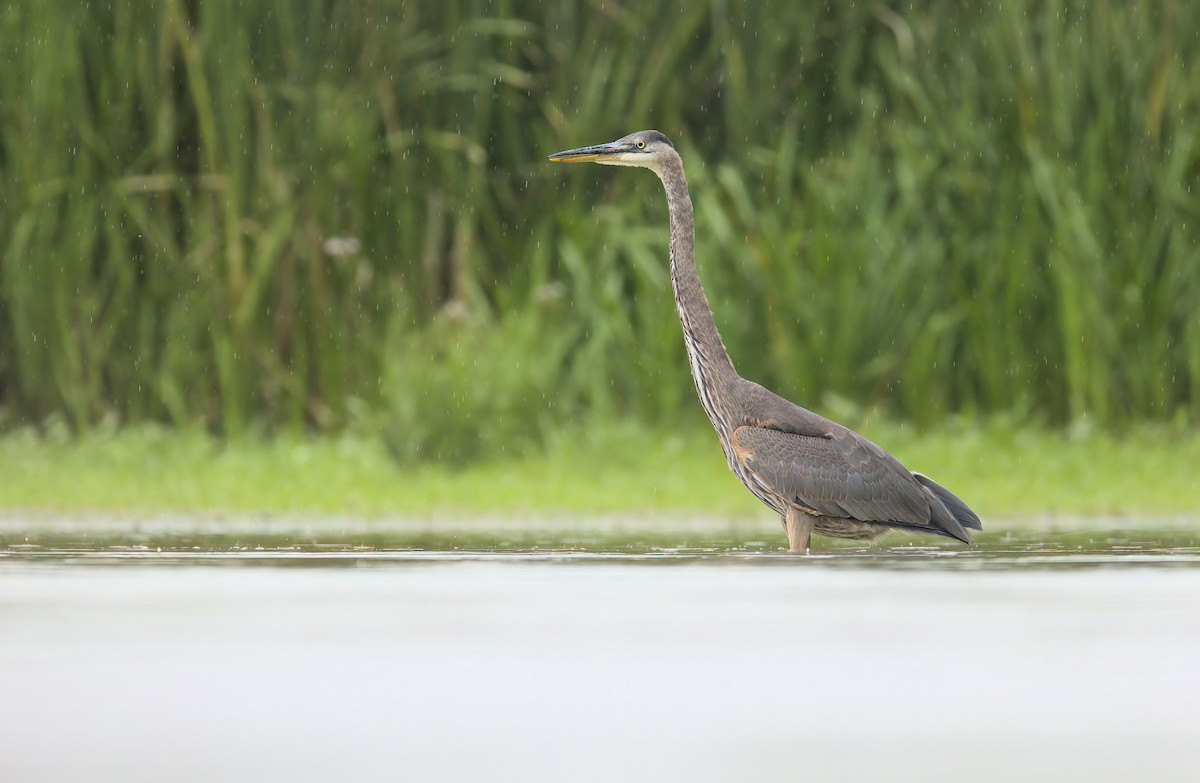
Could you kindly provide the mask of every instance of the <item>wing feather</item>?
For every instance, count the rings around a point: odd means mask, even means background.
[[[749,425],[736,428],[732,435],[735,454],[746,470],[765,486],[792,505],[819,515],[879,523],[946,534],[970,542],[970,536],[941,500],[923,487],[913,475],[882,448],[840,425],[810,414],[827,426],[819,427],[812,421],[804,421],[807,434]]]

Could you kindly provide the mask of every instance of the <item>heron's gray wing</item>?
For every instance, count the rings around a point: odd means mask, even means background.
[[[811,436],[754,426],[739,426],[732,434],[734,452],[741,463],[759,482],[790,504],[817,515],[866,521],[946,534],[970,542],[970,536],[942,503],[923,488],[909,471],[883,449],[844,427],[831,422],[824,436]]]
[[[965,527],[977,530],[982,530],[981,520],[959,497],[928,477],[918,473],[913,473],[914,478],[941,501],[955,518]]]
[[[745,414],[742,424],[806,436],[824,438],[836,430],[844,428],[828,419],[793,403],[752,381],[743,380],[739,390]]]

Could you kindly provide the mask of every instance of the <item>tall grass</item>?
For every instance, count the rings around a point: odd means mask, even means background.
[[[0,15],[0,426],[60,419],[78,431],[101,420],[200,423],[215,431],[380,428],[398,457],[463,459],[532,442],[567,419],[630,416],[674,422],[696,415],[667,280],[665,216],[660,189],[649,174],[546,166],[544,153],[657,126],[684,151],[698,214],[700,267],[727,344],[741,372],[816,406],[858,405],[925,422],[954,413],[1014,412],[1046,421],[1200,420],[1200,49],[1200,6],[1182,1],[1139,4],[1043,0],[963,5],[945,0],[895,4],[749,2],[590,4],[475,0],[333,4],[166,0],[147,10],[112,4],[16,0]]]

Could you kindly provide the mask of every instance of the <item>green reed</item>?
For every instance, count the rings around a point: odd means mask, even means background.
[[[537,443],[567,420],[630,417],[676,423],[697,417],[670,299],[662,193],[649,173],[548,166],[545,153],[657,126],[684,151],[697,209],[699,264],[727,344],[741,372],[823,410],[881,409],[925,424],[952,414],[1015,413],[1049,423],[1200,419],[1200,63],[1194,44],[1200,8],[1186,1],[1138,4],[1021,0],[964,7],[946,0],[902,4],[674,3],[372,2],[339,5],[170,0],[150,7],[19,0],[0,14],[0,427],[62,419],[75,431],[105,420],[200,424],[218,432],[377,429],[398,457],[462,460]]]

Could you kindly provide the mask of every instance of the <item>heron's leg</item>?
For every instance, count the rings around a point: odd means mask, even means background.
[[[789,543],[789,551],[793,553],[807,553],[810,549],[810,540],[815,521],[811,515],[794,508],[789,508],[783,520]]]

